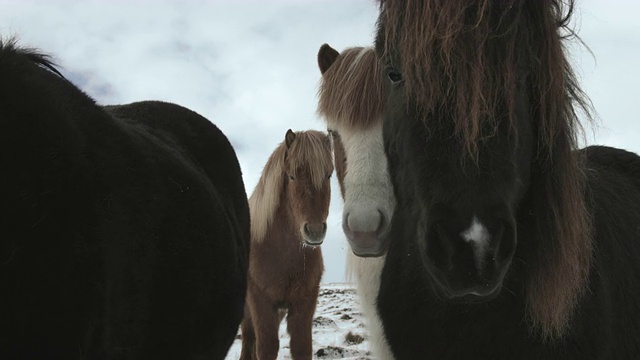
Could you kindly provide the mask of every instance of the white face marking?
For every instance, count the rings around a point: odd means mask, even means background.
[[[382,120],[367,129],[363,130],[345,129],[341,127],[335,127],[339,132],[344,147],[347,160],[344,183],[345,195],[343,213],[349,215],[349,225],[352,231],[376,231],[380,222],[380,213],[382,211],[387,227],[395,207],[395,198],[388,170],[382,135]]]
[[[329,120],[330,127],[337,130],[340,135],[347,160],[344,183],[345,196],[343,214],[350,213],[355,226],[371,228],[376,226],[375,222],[379,219],[378,210],[382,211],[390,222],[395,206],[395,198],[387,166],[387,162],[382,135],[382,123],[381,118],[378,123],[365,130],[356,130],[341,126],[341,122],[333,122]],[[383,360],[393,360],[394,358],[387,342],[381,320],[378,314],[376,305],[381,275],[386,255],[376,258],[361,258],[348,251],[347,260],[347,278],[355,277],[359,297],[363,312],[366,318],[371,340],[372,351],[377,358]]]
[[[460,234],[466,242],[472,244],[474,250],[476,266],[479,270],[483,270],[485,256],[489,243],[491,237],[487,228],[474,216],[470,227],[465,231]]]

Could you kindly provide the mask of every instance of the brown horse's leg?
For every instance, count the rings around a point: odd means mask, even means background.
[[[241,324],[242,342],[241,354],[240,355],[240,360],[257,360],[256,349],[256,343],[255,333],[253,325],[253,321],[248,304],[246,304],[245,307],[244,316],[243,320]]]
[[[317,301],[318,293],[318,287],[306,296],[291,303],[287,319],[287,328],[290,335],[290,345],[292,358],[295,360],[308,360],[312,359],[312,323]]]
[[[250,304],[253,321],[253,326],[255,331],[257,358],[259,360],[276,360],[279,348],[279,340],[278,331],[280,319],[276,306],[262,294],[253,294]]]

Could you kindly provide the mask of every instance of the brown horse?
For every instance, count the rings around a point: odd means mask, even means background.
[[[262,173],[261,179],[249,200],[251,219],[251,246],[247,300],[242,328],[242,346],[241,359],[276,359],[279,347],[278,331],[283,315],[287,313],[287,326],[290,337],[291,354],[294,359],[312,359],[312,341],[311,328],[317,300],[320,280],[324,269],[320,245],[323,241],[327,227],[326,222],[330,201],[330,179],[333,169],[330,140],[326,134],[318,131],[293,132],[289,130],[286,134],[284,142],[279,145],[270,157]]]
[[[347,256],[347,275],[355,279],[359,301],[366,319],[372,350],[376,359],[389,360],[393,358],[385,337],[376,307],[376,300],[385,257],[359,257],[360,254],[372,255],[380,251],[377,239],[386,237],[395,204],[393,189],[388,172],[386,155],[384,151],[382,131],[383,108],[385,95],[381,64],[372,47],[350,47],[339,53],[326,43],[318,51],[318,63],[322,76],[319,91],[318,113],[325,119],[332,139],[336,172],[344,202],[343,213],[343,229],[352,250]]]

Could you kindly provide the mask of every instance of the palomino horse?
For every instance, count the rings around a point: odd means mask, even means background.
[[[268,160],[260,179],[249,201],[252,230],[249,276],[245,317],[242,323],[242,346],[241,359],[257,358],[261,360],[276,359],[279,347],[278,330],[284,311],[288,312],[287,321],[291,353],[294,359],[312,359],[312,320],[315,311],[321,277],[324,269],[320,245],[323,241],[327,227],[326,222],[330,201],[330,178],[333,171],[330,142],[327,135],[319,131],[293,132],[289,129],[284,140],[275,150]]]
[[[332,138],[336,171],[344,203],[343,218],[343,228],[353,251],[347,255],[347,274],[355,277],[357,290],[370,335],[372,349],[376,358],[384,360],[393,358],[386,341],[376,307],[379,283],[385,257],[360,257],[380,254],[384,249],[377,240],[386,238],[394,208],[395,199],[387,168],[382,135],[382,116],[385,93],[383,87],[382,70],[374,49],[370,47],[359,47],[349,48],[339,53],[325,43],[318,52],[318,62],[322,76],[319,92],[319,104],[318,111],[325,119]]]
[[[382,0],[376,46],[385,66],[388,81],[383,133],[397,204],[392,223],[377,305],[389,343],[397,359],[640,359],[640,156],[604,146],[576,150],[580,126],[577,109],[590,110],[564,52],[563,43],[572,34],[567,25],[573,4],[558,0],[432,0]]]
[[[249,248],[249,210],[236,153],[222,132],[205,118],[180,106],[156,101],[106,107],[100,106],[61,75],[44,54],[19,48],[11,41],[0,44],[0,303],[0,359],[223,359],[233,341],[243,315]]]

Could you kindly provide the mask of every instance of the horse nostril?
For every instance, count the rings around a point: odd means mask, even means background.
[[[311,236],[315,236],[325,234],[327,229],[327,225],[325,221],[321,223],[311,223],[309,226],[309,223],[305,223],[303,227],[303,232],[304,230],[305,235]]]
[[[451,269],[453,258],[456,252],[455,245],[455,237],[450,236],[450,235],[443,225],[439,223],[433,223],[427,233],[427,239],[422,239],[427,243],[425,244],[427,254],[435,266],[442,270]]]
[[[502,263],[506,260],[510,260],[513,255],[517,241],[515,231],[515,226],[508,222],[506,222],[501,224],[496,230],[494,239],[495,243],[494,247],[498,250],[493,253],[495,259],[498,263]]]
[[[380,216],[379,221],[376,233],[379,236],[385,232],[388,226],[389,222],[386,218],[385,214],[380,210],[378,208],[379,218]]]

